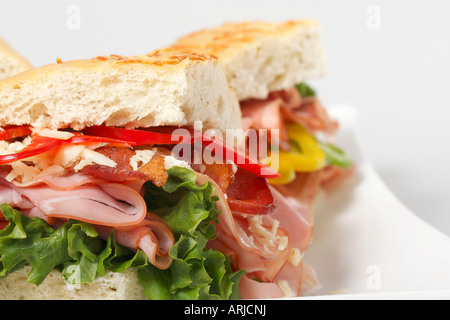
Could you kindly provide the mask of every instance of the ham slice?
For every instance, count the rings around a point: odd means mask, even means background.
[[[269,98],[277,98],[282,100],[283,104],[281,110],[283,117],[286,121],[291,121],[303,125],[306,129],[312,133],[321,132],[330,138],[334,136],[339,127],[337,121],[333,120],[329,117],[328,113],[316,97],[301,97],[297,89],[294,87],[290,89],[282,91],[274,92],[269,95]]]
[[[74,219],[91,223],[113,226],[124,226],[133,225],[138,223],[145,218],[147,210],[145,202],[140,194],[133,189],[125,185],[117,183],[110,183],[86,184],[76,187],[71,187],[66,190],[57,190],[44,183],[28,187],[19,187],[3,179],[0,179],[0,185],[4,187],[13,189],[24,198],[23,201],[27,203],[31,202],[36,207],[40,209],[45,216],[55,218]],[[17,207],[21,209],[24,208],[22,204],[16,202]],[[2,199],[0,201],[11,203]]]
[[[106,239],[110,232],[114,229],[117,243],[133,250],[141,249],[147,255],[149,262],[161,269],[166,269],[171,265],[172,261],[168,254],[170,248],[175,242],[173,232],[162,219],[148,212],[144,199],[139,192],[143,182],[123,184],[110,182],[78,172],[60,176],[48,176],[37,179],[26,184],[8,182],[5,178],[0,176],[0,203],[6,202],[20,210],[31,217],[37,217],[46,221],[53,226],[66,219],[74,219],[91,223],[95,226],[100,236]],[[8,223],[2,222],[0,226],[2,230]]]
[[[95,226],[101,237],[106,239],[111,232],[114,231],[116,243],[134,250],[140,249],[145,253],[150,263],[151,263],[160,269],[168,269],[173,260],[169,255],[169,250],[175,243],[175,239],[172,231],[163,220],[154,214],[148,213],[145,219],[137,227],[129,228],[114,228],[106,226]]]
[[[268,298],[279,298],[291,295],[299,296],[302,288],[303,266],[302,255],[310,244],[312,236],[312,215],[306,206],[299,205],[294,208],[288,199],[275,189],[271,188],[276,200],[276,208],[264,215],[256,215],[237,213],[231,211],[226,198],[212,179],[197,172],[197,183],[202,184],[208,182],[213,183],[216,187],[214,195],[219,199],[216,204],[221,213],[218,218],[219,222],[216,227],[218,235],[216,239],[208,242],[208,247],[220,251],[229,256],[235,269],[243,269],[247,272],[241,280],[240,285],[241,298],[245,299]],[[287,240],[287,242],[276,242],[276,246],[262,245],[256,240],[260,235],[251,228],[251,219],[261,219],[260,228],[266,228],[267,232],[272,233],[275,229],[277,238]],[[291,258],[294,251],[299,254],[297,261]]]
[[[287,184],[282,185],[278,185],[274,188],[277,190],[296,207],[300,209],[303,208],[309,208],[312,204],[319,190],[322,185],[324,174],[323,170],[312,172],[296,172],[296,176],[294,180]]]

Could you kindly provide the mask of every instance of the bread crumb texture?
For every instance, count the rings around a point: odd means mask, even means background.
[[[95,279],[91,284],[73,285],[67,283],[59,271],[53,270],[42,284],[38,286],[27,281],[31,267],[27,267],[12,273],[0,280],[0,300],[141,300],[146,299],[143,293],[143,287],[139,284],[136,272],[130,269],[123,273],[108,272],[105,276]]]
[[[68,127],[78,130],[90,125],[105,125],[132,128],[162,126],[180,126],[191,125],[195,121],[203,121],[205,128],[212,127],[223,130],[240,127],[240,116],[239,103],[235,94],[229,86],[222,66],[217,63],[217,59],[205,54],[183,53],[171,48],[154,51],[143,56],[125,57],[116,55],[102,56],[86,60],[60,61],[56,63],[29,70],[0,82],[0,126],[29,124],[37,128],[48,128],[55,129]]]

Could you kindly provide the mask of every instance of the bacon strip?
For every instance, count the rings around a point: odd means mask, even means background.
[[[135,155],[136,152],[126,147],[105,146],[105,147],[98,148],[94,151],[101,153],[117,163],[116,167],[111,167],[95,164],[84,167],[81,171],[87,174],[104,179],[121,182],[140,180],[143,181],[152,181],[157,186],[161,186],[165,184],[168,178],[168,175],[164,168],[164,156],[158,151],[154,154],[151,160],[136,171],[131,167],[130,162],[131,157]]]
[[[237,212],[251,214],[267,214],[274,210],[276,206],[274,197],[269,187],[267,180],[242,169],[238,169],[234,177],[234,181],[229,186],[226,191],[229,206],[232,211]]]

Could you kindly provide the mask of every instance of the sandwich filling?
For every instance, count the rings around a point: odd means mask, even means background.
[[[104,126],[87,127],[83,131],[38,129],[27,126],[4,127],[0,133],[0,278],[29,265],[33,266],[27,281],[40,285],[52,269],[59,269],[69,284],[86,284],[108,271],[121,272],[135,267],[146,296],[152,299],[267,298],[299,295],[309,286],[319,285],[313,271],[302,259],[312,239],[313,221],[310,206],[319,189],[329,187],[352,173],[353,164],[346,154],[332,143],[338,125],[327,114],[316,98],[313,90],[303,83],[290,90],[271,93],[266,100],[249,100],[241,103],[243,130],[278,129],[279,139],[268,139],[269,158],[254,159],[239,149],[206,135],[173,136],[176,128],[148,128],[135,130]],[[199,162],[174,151],[180,144],[192,149],[209,150],[223,162]],[[272,166],[277,160],[277,171]]]

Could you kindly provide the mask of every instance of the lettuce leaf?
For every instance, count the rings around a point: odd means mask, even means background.
[[[316,97],[316,91],[306,83],[303,82],[298,84],[297,83],[296,87],[300,94],[302,98],[311,97]]]
[[[142,252],[133,253],[129,249],[116,245],[113,232],[106,241],[101,239],[93,226],[87,223],[74,220],[70,220],[55,229],[39,218],[31,218],[17,210],[15,210],[5,203],[0,205],[0,209],[9,223],[6,228],[0,231],[0,279],[28,264],[32,266],[31,270],[28,276],[28,281],[37,285],[41,284],[53,268],[61,271],[67,282],[74,284],[89,283],[97,277],[105,274],[106,270],[121,272],[125,271],[128,266],[147,266],[147,259]]]
[[[216,234],[215,228],[211,221],[217,221],[218,211],[215,205],[217,198],[212,196],[215,187],[209,183],[202,185],[196,185],[196,175],[190,170],[179,167],[174,167],[168,170],[169,178],[166,184],[158,190],[151,186],[146,186],[146,194],[144,198],[150,211],[162,217],[174,232],[177,241],[168,254],[174,259],[168,270],[160,270],[151,265],[138,270],[138,277],[144,288],[145,295],[152,299],[187,299],[191,300],[220,299],[238,299],[238,283],[244,271],[235,272],[231,271],[229,258],[218,251],[206,249],[207,241],[215,238]]]
[[[352,166],[353,165],[353,161],[349,155],[348,155],[341,149],[335,145],[330,143],[319,141],[319,145],[322,150],[325,154],[326,158],[326,163],[329,164],[344,168],[348,168]]]
[[[129,268],[135,268],[138,273],[138,279],[143,286],[145,295],[152,299],[237,299],[239,279],[244,272],[232,272],[228,257],[217,251],[206,249],[206,243],[217,235],[212,221],[217,221],[218,211],[215,205],[217,198],[213,196],[214,186],[209,183],[202,185],[196,185],[196,174],[186,168],[174,167],[168,170],[169,178],[166,184],[160,188],[150,182],[146,183],[145,199],[149,210],[163,218],[172,229],[177,241],[168,254],[174,259],[172,265],[166,270],[161,270],[148,263],[146,255],[140,250],[134,252],[125,247],[117,245],[113,231],[106,240],[101,239],[95,229],[91,224],[74,220],[67,221],[57,228],[52,227],[39,218],[31,218],[6,204],[1,204],[0,209],[9,224],[0,233],[0,279],[27,265],[32,265],[27,281],[37,285],[41,284],[53,269],[58,269],[70,284],[84,284],[92,282],[96,277],[105,275],[106,271],[124,272]]]

